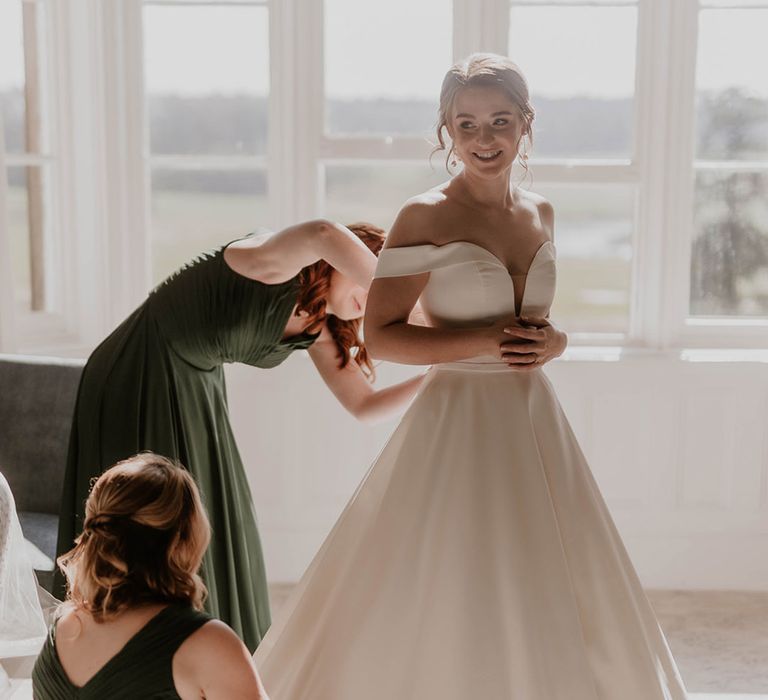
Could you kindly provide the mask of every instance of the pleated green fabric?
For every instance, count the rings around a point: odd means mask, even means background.
[[[186,606],[172,605],[165,608],[148,622],[143,628],[82,687],[72,685],[61,664],[55,647],[55,626],[53,626],[37,660],[32,674],[34,700],[138,700],[180,700],[173,681],[172,666],[173,656],[184,641],[194,632],[210,620],[209,616]]]
[[[298,295],[298,277],[272,286],[240,276],[223,261],[223,248],[197,258],[155,288],[146,301],[97,347],[88,360],[80,383],[69,447],[58,539],[58,554],[68,550],[82,527],[85,503],[92,480],[117,461],[147,449],[181,461],[195,476],[211,521],[212,539],[201,570],[208,590],[207,611],[229,624],[254,651],[271,623],[262,551],[250,489],[229,421],[223,363],[238,362],[269,369],[284,361],[292,351],[309,347],[317,336],[307,333],[281,340]],[[58,574],[54,593],[63,596],[65,584]],[[254,401],[269,401],[269,397],[254,397]]]

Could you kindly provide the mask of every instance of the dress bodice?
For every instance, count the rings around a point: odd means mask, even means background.
[[[387,248],[380,253],[376,274],[377,278],[402,276],[430,272],[430,277],[420,297],[421,305],[429,325],[436,327],[467,327],[489,324],[498,319],[515,313],[515,282],[503,262],[486,248],[467,241],[455,241],[442,245],[428,244]],[[547,317],[554,298],[556,282],[555,246],[548,240],[539,247],[524,279],[520,283],[524,285],[519,316]]]
[[[179,357],[195,367],[206,370],[228,362],[239,362],[263,368],[271,368],[281,363],[295,350],[308,348],[319,334],[302,333],[286,339],[281,338],[295,304],[299,290],[298,276],[278,284],[268,284],[244,277],[228,266],[224,259],[224,247],[197,257],[157,286],[149,296],[147,307],[163,338]]]

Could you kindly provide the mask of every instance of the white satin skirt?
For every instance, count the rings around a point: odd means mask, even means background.
[[[254,656],[271,700],[683,700],[687,695],[670,651],[582,453],[549,382],[541,370],[524,374],[510,372],[505,365],[461,363],[433,366],[415,400],[357,490]]]

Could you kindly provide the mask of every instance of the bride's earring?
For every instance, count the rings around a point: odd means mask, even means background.
[[[523,165],[527,166],[527,162],[529,157],[525,142],[523,137],[520,143],[522,147],[523,152],[521,154],[518,149],[518,157]]]

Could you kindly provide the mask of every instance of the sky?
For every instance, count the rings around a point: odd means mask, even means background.
[[[326,0],[325,35],[327,95],[339,98],[411,98],[436,100],[443,74],[452,62],[452,31],[451,0]],[[187,7],[149,6],[145,8],[145,80],[150,92],[174,92],[179,94],[238,93],[265,95],[268,89],[268,10],[264,7]],[[534,94],[540,97],[591,96],[611,98],[630,96],[634,88],[635,7],[587,8],[516,7],[510,13],[510,56],[522,67]],[[759,69],[768,64],[768,9],[724,10],[707,9],[701,11],[697,82],[702,89],[720,89],[736,84],[768,98],[768,81]],[[20,0],[0,0],[0,89],[19,84],[23,73],[20,42]]]

